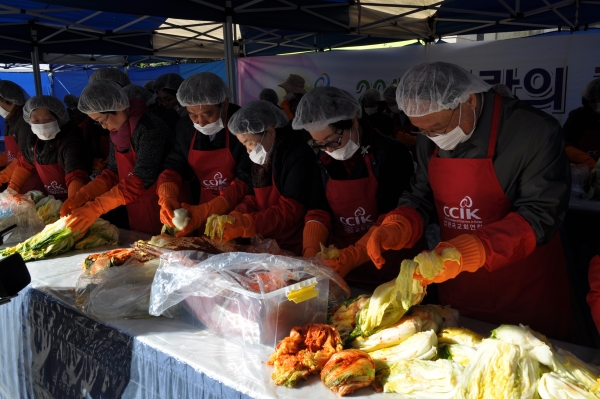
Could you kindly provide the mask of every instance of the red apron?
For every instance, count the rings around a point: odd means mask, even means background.
[[[228,187],[235,178],[236,163],[231,153],[229,146],[230,132],[226,126],[226,143],[225,148],[211,151],[206,151],[194,150],[194,145],[198,131],[196,130],[191,142],[188,157],[188,162],[195,173],[200,183],[202,190],[199,204],[203,204],[220,195],[220,192]]]
[[[133,202],[126,204],[128,215],[130,229],[154,235],[159,235],[163,224],[160,221],[160,207],[158,204],[158,196],[156,192],[157,181],[152,186],[145,190],[143,194]],[[119,180],[122,180],[134,174],[136,159],[136,153],[130,143],[130,150],[126,153],[121,153],[115,150],[115,156],[117,164]]]
[[[295,227],[277,237],[264,237],[275,239],[281,248],[292,252],[295,254],[302,254],[303,223],[298,223]],[[276,186],[274,180],[272,180],[272,185],[270,186],[259,188],[254,188],[254,193],[259,211],[262,211],[279,204],[279,199],[281,195]]]
[[[4,140],[5,144],[6,153],[7,159],[7,163],[9,164],[14,160],[15,160],[19,152],[19,148],[17,142],[14,137],[15,136],[5,136]]]
[[[39,176],[38,172],[35,169],[29,179],[25,183],[21,189],[20,193],[23,194],[27,193],[29,191],[36,190],[40,191],[45,192],[45,188]],[[16,159],[19,152],[19,148],[17,142],[13,136],[5,136],[5,143],[7,159],[8,164],[9,164]]]
[[[34,146],[34,165],[47,195],[52,195],[57,199],[64,201],[68,198],[68,192],[65,177],[65,171],[58,161],[54,164],[42,165],[37,163],[36,154],[37,144],[39,139],[36,139]],[[56,146],[57,153],[60,146],[60,143],[57,139]]]
[[[577,141],[577,148],[589,154],[597,161],[600,156],[600,130],[596,130],[586,129],[583,134],[581,138]]]
[[[538,247],[527,257],[490,273],[484,266],[474,273],[466,272],[460,273],[457,277],[439,285],[440,304],[448,304],[460,311],[461,315],[494,324],[524,324],[553,338],[564,339],[568,337],[571,324],[571,312],[567,269],[560,234],[556,234],[548,244]],[[501,110],[501,98],[496,94],[487,158],[473,159],[438,158],[436,149],[429,164],[428,173],[440,222],[441,239],[445,241],[501,220],[513,210],[513,206],[506,197],[497,178],[493,163]]]

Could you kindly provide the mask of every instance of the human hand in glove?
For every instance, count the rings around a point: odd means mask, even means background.
[[[72,213],[72,211],[80,207],[89,201],[94,199],[108,191],[108,188],[105,182],[101,179],[95,179],[85,185],[77,191],[77,194],[64,201],[60,211],[60,216],[63,217]]]
[[[321,244],[326,245],[329,233],[328,229],[321,223],[317,221],[309,221],[305,226],[303,230],[303,257],[308,258],[313,258],[320,252]]]
[[[83,232],[89,228],[100,216],[117,207],[126,203],[118,186],[116,186],[104,194],[76,209],[66,218],[66,225],[73,231]]]
[[[485,264],[486,256],[485,249],[481,241],[477,236],[469,234],[464,234],[448,241],[439,243],[431,254],[427,251],[416,256],[414,260],[419,264],[419,268],[415,272],[414,279],[424,280],[427,284],[436,283],[440,283],[456,277],[460,273],[464,271],[474,272]],[[418,270],[442,270],[430,279],[423,276]]]
[[[393,214],[386,217],[380,226],[374,228],[366,246],[368,255],[379,270],[385,264],[385,260],[382,255],[382,252],[388,250],[399,250],[405,247],[411,238],[412,234],[412,229],[408,220],[403,216],[397,214]]]
[[[377,227],[371,227],[371,229],[359,240],[355,244],[339,250],[340,254],[337,259],[324,259],[319,261],[337,272],[340,276],[344,277],[353,269],[369,261],[369,256],[367,252],[367,242]]]
[[[227,242],[240,237],[245,238],[251,238],[256,234],[254,220],[251,215],[247,214],[243,214],[239,212],[234,211],[228,215],[235,218],[234,223],[224,225],[223,237],[222,242]]]
[[[206,203],[195,206],[183,203],[181,207],[187,210],[189,214],[190,220],[183,230],[177,233],[176,236],[178,238],[190,235],[192,233],[203,225],[209,216],[216,214],[221,215],[226,213],[228,209],[228,205],[227,200],[223,197],[219,196]]]
[[[176,183],[166,182],[159,186],[157,193],[159,197],[158,203],[161,207],[160,212],[160,222],[174,228],[176,227],[171,220],[175,217],[174,210],[182,208],[178,200],[179,192],[179,188]]]

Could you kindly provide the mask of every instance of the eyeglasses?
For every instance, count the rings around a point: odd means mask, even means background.
[[[94,123],[99,126],[103,126],[106,125],[108,118],[110,114],[107,114],[105,119],[103,120],[105,121],[95,121]]]
[[[157,101],[162,104],[165,105],[170,103],[176,100],[176,97],[171,97],[163,98],[157,97]]]
[[[327,148],[338,148],[341,144],[341,143],[343,136],[344,130],[342,130],[341,133],[335,132],[334,133],[340,136],[337,140],[334,140],[321,145],[317,144],[313,141],[311,144],[311,148],[321,150]]]
[[[432,135],[442,135],[447,133],[448,126],[449,126],[453,118],[453,116],[457,108],[455,108],[452,112],[448,122],[442,132],[429,132],[418,130],[420,131],[413,131],[410,133],[415,134],[420,134],[425,135],[429,137]]]

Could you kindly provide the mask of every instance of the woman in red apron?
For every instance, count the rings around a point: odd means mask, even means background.
[[[174,147],[164,163],[164,170],[159,177],[157,194],[159,198],[161,221],[173,227],[174,210],[183,207],[191,213],[191,220],[183,231],[178,233],[178,237],[189,235],[202,226],[209,215],[227,213],[242,201],[248,189],[251,163],[244,147],[232,135],[226,126],[233,114],[240,108],[236,104],[229,103],[227,87],[220,77],[212,73],[206,72],[192,75],[183,82],[177,92],[177,101],[187,108],[189,118],[183,116],[178,123]],[[182,181],[191,175],[195,177],[200,187],[200,197],[193,200],[189,189]],[[196,207],[188,203],[200,203]]]
[[[571,111],[565,123],[563,128],[565,135],[565,148],[570,161],[577,164],[584,164],[588,166],[590,170],[593,169],[600,156],[600,78],[596,78],[587,84],[582,93],[582,106]]]
[[[286,115],[279,107],[267,101],[260,100],[250,102],[233,115],[228,124],[229,129],[245,147],[253,163],[250,193],[229,215],[235,217],[235,223],[225,225],[223,242],[238,238],[251,238],[257,235],[267,238],[275,239],[281,248],[292,252],[297,255],[302,251],[302,226],[311,191],[314,165],[314,155],[309,146],[303,142],[300,133],[292,130]]]
[[[517,100],[502,97],[481,80],[462,68],[452,64],[438,62],[416,66],[407,72],[399,84],[398,101],[412,121],[431,141],[424,139],[418,145],[419,170],[410,191],[404,194],[399,202],[401,206],[389,214],[367,243],[367,249],[374,262],[382,263],[381,250],[401,248],[422,233],[423,223],[436,215],[440,225],[442,242],[434,249],[440,255],[445,248],[455,248],[460,255],[459,261],[444,261],[443,269],[430,283],[439,283],[440,303],[454,307],[464,316],[496,324],[524,324],[553,338],[568,339],[571,326],[571,308],[566,263],[560,236],[556,231],[566,208],[570,185],[567,160],[562,148],[562,131],[555,120]],[[523,143],[537,143],[530,147]]]
[[[23,107],[28,97],[25,91],[18,85],[10,81],[2,80],[0,83],[0,115],[5,119],[5,132],[4,136],[5,152],[0,154],[0,167],[5,167],[0,173],[0,184],[4,184],[9,182],[18,163],[15,161],[26,142],[27,138],[31,133],[31,129],[29,125],[23,118]],[[34,172],[20,190],[22,194],[32,190],[42,190],[43,188],[38,175]]]
[[[296,129],[306,128],[314,139],[313,148],[321,150],[318,154],[318,173],[309,210],[305,219],[303,250],[303,257],[314,257],[320,250],[320,246],[332,244],[341,251],[338,259],[326,261],[328,265],[340,273],[353,288],[371,289],[398,276],[400,262],[390,262],[390,266],[382,269],[376,268],[367,256],[366,245],[372,227],[376,225],[380,216],[394,209],[403,190],[408,188],[414,172],[412,159],[405,146],[375,131],[365,118],[361,119],[361,106],[348,92],[332,87],[314,89],[305,95],[299,106],[294,125]],[[419,248],[412,252],[405,250],[394,254],[403,258],[417,255]]]
[[[53,195],[56,199],[65,200],[69,197],[73,197],[89,180],[89,159],[87,150],[81,138],[81,131],[70,119],[62,102],[52,96],[35,96],[27,101],[23,109],[23,119],[31,125],[32,132],[27,138],[25,148],[20,152],[17,160],[18,164],[12,175],[9,187],[18,192],[22,190],[32,178],[36,181],[40,180],[42,184],[40,189],[47,195]]]
[[[156,183],[162,163],[166,155],[167,128],[158,118],[146,111],[145,89],[138,87],[124,89],[111,81],[97,81],[87,85],[80,97],[79,109],[111,132],[111,144],[107,167],[102,174],[81,189],[75,197],[66,201],[61,210],[61,216],[70,214],[67,225],[75,230],[82,231],[86,229],[100,216],[122,205],[126,205],[130,229],[152,234],[159,234],[161,229]]]

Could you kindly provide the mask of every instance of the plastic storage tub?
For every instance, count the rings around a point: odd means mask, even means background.
[[[195,326],[204,325],[220,336],[234,339],[241,342],[247,347],[262,345],[272,348],[282,339],[289,335],[290,331],[293,327],[311,323],[326,323],[329,289],[329,279],[319,276],[304,280],[272,292],[262,294],[246,290],[242,288],[229,287],[214,297],[190,296],[181,303],[180,312],[181,320]]]

